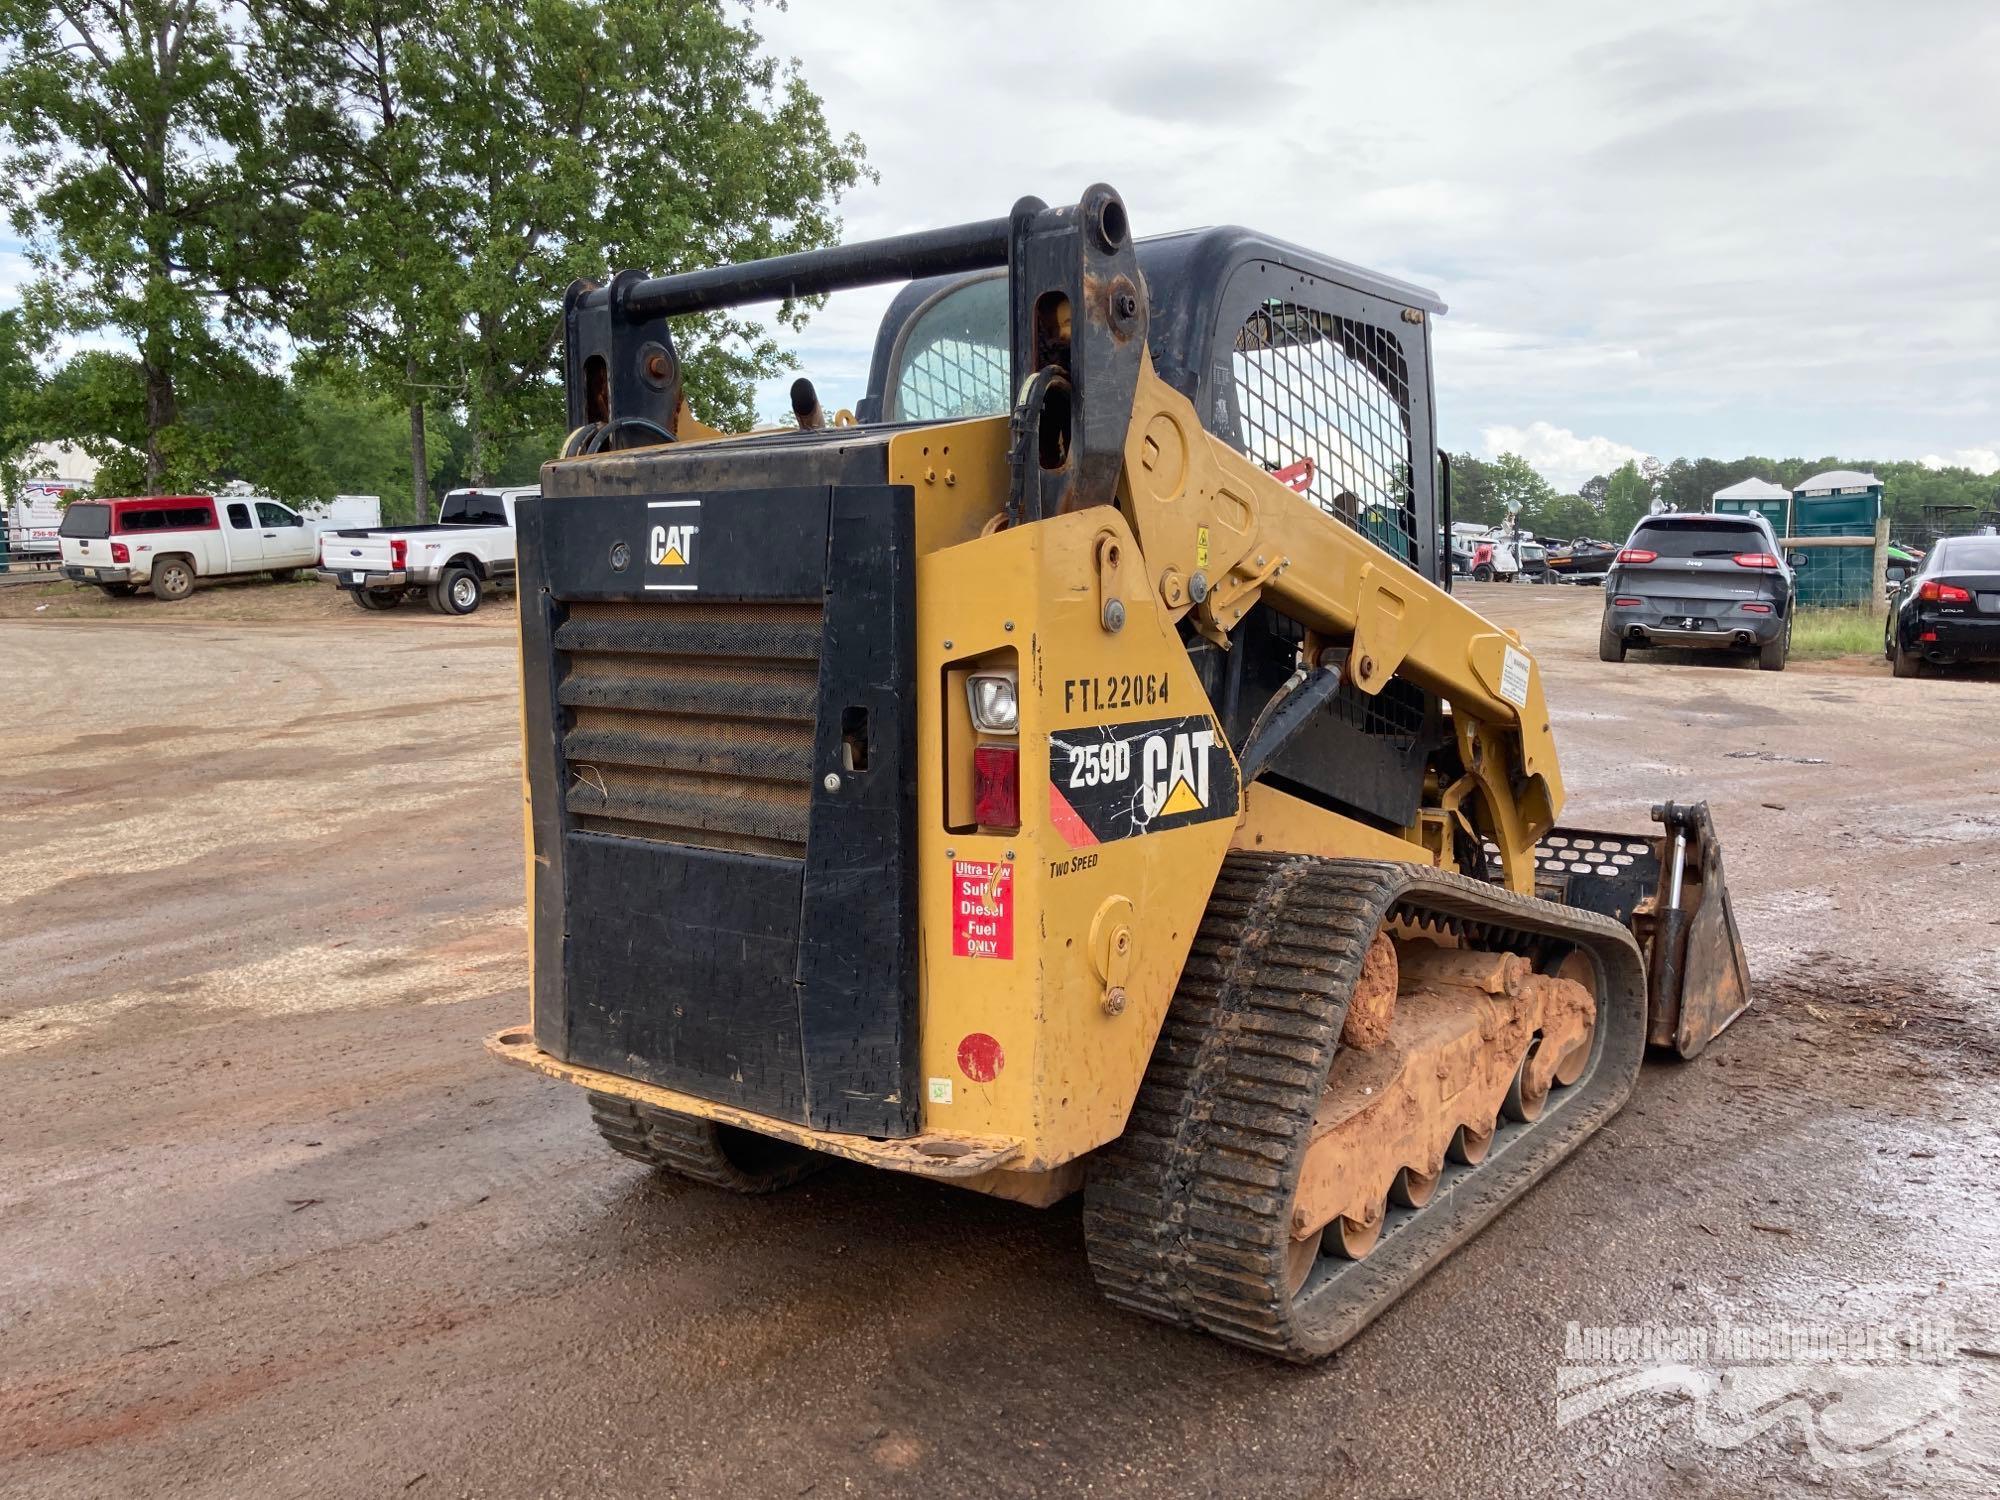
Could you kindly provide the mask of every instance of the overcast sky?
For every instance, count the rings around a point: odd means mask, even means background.
[[[759,22],[775,50],[799,58],[836,128],[860,133],[882,178],[846,203],[849,238],[1002,214],[1024,192],[1061,203],[1100,178],[1122,191],[1138,233],[1236,221],[1435,288],[1452,309],[1436,328],[1440,431],[1451,448],[1521,452],[1569,486],[1632,455],[1940,457],[2000,468],[2000,3],[1929,0],[1749,4],[1215,4],[1213,0],[1011,8],[894,0],[798,1]],[[824,313],[804,352],[827,393],[855,391],[880,298],[857,294]]]
[[[1068,202],[1097,179],[1122,191],[1138,233],[1235,221],[1434,287],[1452,309],[1436,326],[1440,433],[1452,449],[1520,452],[1565,486],[1635,455],[1937,457],[2000,469],[2000,3],[1990,0],[1618,5],[1549,3],[1214,4],[1214,0],[1019,6],[891,0],[797,0],[757,18],[774,52],[798,58],[837,131],[859,132],[882,179],[844,204],[849,239],[996,215],[1025,193]],[[886,292],[836,297],[797,347],[830,404],[852,404]],[[0,305],[23,273],[13,242],[0,240]],[[764,405],[783,409],[780,381]]]

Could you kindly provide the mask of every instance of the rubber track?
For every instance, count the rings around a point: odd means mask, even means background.
[[[1136,1312],[1301,1362],[1322,1358],[1359,1331],[1451,1249],[1468,1238],[1616,1111],[1629,1092],[1643,1051],[1645,993],[1642,960],[1629,932],[1607,919],[1420,866],[1242,852],[1225,861],[1123,1136],[1094,1157],[1084,1205],[1086,1240],[1095,1279],[1109,1299]],[[1582,947],[1599,959],[1600,1024],[1589,1069],[1534,1126],[1503,1125],[1480,1168],[1448,1167],[1435,1197],[1419,1212],[1396,1210],[1379,1246],[1362,1262],[1321,1261],[1296,1299],[1284,1287],[1290,1209],[1350,995],[1368,945],[1389,915],[1477,928],[1515,948]]]
[[[792,1185],[822,1167],[824,1159],[803,1148],[787,1148],[785,1143],[758,1138],[751,1144],[759,1152],[775,1159],[767,1163],[739,1160],[727,1151],[722,1129],[713,1122],[644,1105],[612,1095],[590,1091],[588,1101],[596,1128],[614,1150],[659,1170],[672,1173],[706,1185],[745,1195],[767,1194]]]

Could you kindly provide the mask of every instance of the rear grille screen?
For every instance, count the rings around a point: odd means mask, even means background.
[[[676,603],[669,606],[617,603],[572,604],[554,632],[567,809],[577,828],[658,842],[803,859],[809,818],[822,615],[817,604]]]

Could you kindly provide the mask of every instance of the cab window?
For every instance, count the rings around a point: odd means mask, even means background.
[[[227,505],[227,513],[231,526],[236,529],[251,529],[252,522],[248,506],[240,501]]]
[[[1294,301],[1269,299],[1254,308],[1237,331],[1231,356],[1242,449],[1314,504],[1400,558],[1412,561],[1417,551],[1414,456],[1411,428],[1409,368],[1398,335],[1388,328]]]
[[[267,501],[260,501],[255,505],[260,526],[275,528],[282,527],[292,527],[301,524],[298,516],[282,505]]]
[[[895,421],[935,421],[1002,414],[1010,410],[1011,327],[1007,279],[1003,276],[990,276],[947,291],[916,316],[902,336],[887,386],[885,417]]]
[[[508,519],[503,497],[495,492],[468,491],[453,491],[446,496],[440,511],[440,524],[505,526]]]

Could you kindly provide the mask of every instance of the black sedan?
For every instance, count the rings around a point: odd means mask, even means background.
[[[1642,518],[1616,556],[1604,582],[1605,600],[1600,629],[1600,658],[1622,662],[1628,649],[1658,647],[1709,649],[1756,655],[1762,670],[1781,671],[1788,655],[1794,594],[1792,574],[1768,521],[1758,515],[1671,513]]]
[[[1971,536],[1942,539],[1932,548],[1919,569],[1903,580],[1890,602],[1885,631],[1885,653],[1896,677],[1917,677],[1930,665],[2000,661],[2000,536]]]

